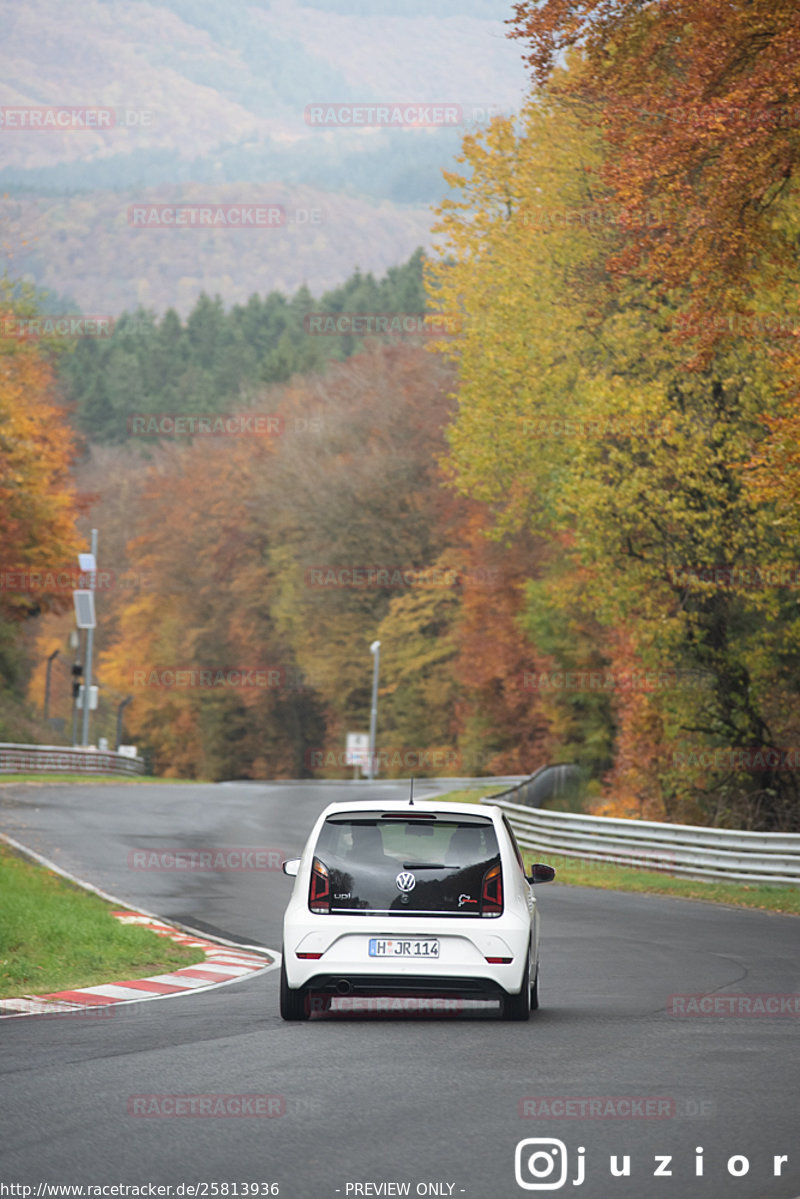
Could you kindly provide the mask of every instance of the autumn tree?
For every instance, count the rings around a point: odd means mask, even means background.
[[[656,5],[633,0],[523,1],[515,4],[511,36],[520,39],[535,80],[587,115],[607,146],[600,175],[631,234],[623,251],[610,258],[615,270],[626,277],[633,271],[661,290],[677,289],[682,294],[683,320],[675,325],[702,352],[736,331],[731,318],[757,315],[764,284],[794,274],[795,223],[785,220],[784,205],[795,191],[800,153],[800,77],[797,71],[798,39],[797,7],[793,0],[664,0]],[[586,69],[564,72],[557,69],[564,53],[578,50]],[[794,302],[785,316],[798,317]]]
[[[71,472],[75,449],[74,437],[57,398],[51,348],[26,336],[24,322],[37,312],[31,295],[5,281],[0,289],[0,544],[2,548],[0,599],[0,690],[4,691],[0,721],[12,740],[21,726],[15,712],[22,702],[20,692],[27,669],[21,630],[22,623],[44,611],[62,610],[71,603],[71,595],[47,584],[46,574],[74,563],[78,544],[76,521],[80,504]],[[40,581],[31,582],[31,574],[40,575]],[[36,734],[25,731],[26,738]]]
[[[321,735],[313,730],[320,719],[310,692],[298,682],[291,653],[275,631],[270,606],[273,588],[268,567],[269,523],[252,498],[258,476],[269,466],[270,445],[219,439],[166,452],[149,469],[135,536],[128,546],[129,560],[140,584],[121,612],[118,637],[100,659],[103,678],[120,692],[134,695],[127,720],[131,733],[151,752],[156,772],[194,777],[270,777],[303,774],[301,744]]]
[[[447,545],[450,500],[440,486],[437,459],[444,448],[442,429],[450,408],[450,372],[417,345],[377,346],[320,376],[300,381],[288,389],[280,409],[285,425],[271,473],[263,477],[257,494],[263,510],[272,513],[275,532],[269,558],[277,589],[275,615],[282,634],[293,647],[300,667],[326,702],[329,714],[328,736],[333,750],[343,747],[345,731],[368,723],[371,681],[369,647],[394,600],[417,589],[402,574],[433,566]],[[422,623],[428,619],[421,593],[405,612],[404,625],[414,612]],[[429,735],[431,726],[423,721],[416,726],[415,743]],[[350,577],[356,568],[364,574]]]
[[[510,122],[496,120],[485,134],[464,139],[465,173],[450,176],[454,196],[442,204],[443,258],[431,274],[430,295],[441,312],[462,312],[466,335],[441,348],[459,363],[458,414],[449,433],[452,467],[459,489],[489,505],[498,537],[526,528],[562,547],[548,597],[555,621],[569,594],[583,606],[582,628],[597,622],[607,631],[597,645],[609,664],[621,648],[613,630],[628,629],[625,657],[653,670],[699,671],[712,681],[704,693],[673,689],[642,699],[659,715],[650,728],[673,755],[656,754],[639,764],[661,815],[674,810],[677,796],[693,797],[710,820],[752,822],[768,827],[791,822],[796,800],[794,776],[772,769],[683,771],[675,767],[680,739],[697,744],[774,748],[788,725],[786,709],[771,700],[774,638],[764,650],[764,605],[785,632],[796,618],[776,592],[763,597],[702,569],[722,565],[753,566],[778,552],[779,539],[769,507],[755,502],[742,486],[742,469],[764,433],[762,413],[775,407],[773,368],[763,347],[743,339],[719,347],[705,368],[686,373],[668,336],[684,295],[650,288],[634,276],[622,279],[607,266],[627,250],[628,224],[607,189],[597,207],[605,150],[601,133],[557,93],[529,105],[518,133]],[[624,719],[626,704],[616,704],[615,720]]]
[[[30,313],[25,307],[11,303],[7,287],[0,295],[0,537],[5,571],[27,571],[61,566],[73,559],[77,543],[75,528],[78,500],[70,471],[76,446],[63,409],[56,402],[53,367],[45,348],[15,332]],[[0,590],[0,610],[6,619],[21,619],[36,613],[41,606],[64,606],[70,598],[40,591],[35,599],[24,585],[18,589],[11,580]]]
[[[449,372],[417,346],[376,347],[327,373],[263,394],[260,404],[275,417],[275,437],[197,438],[193,445],[160,450],[149,470],[137,524],[127,550],[130,570],[144,582],[118,616],[118,635],[102,659],[105,680],[119,690],[132,689],[134,679],[164,668],[251,664],[279,670],[281,683],[260,693],[225,688],[201,690],[154,684],[135,687],[127,724],[152,751],[159,771],[302,776],[317,767],[319,751],[344,747],[344,732],[368,720],[370,680],[369,646],[394,604],[395,632],[387,634],[385,733],[414,748],[454,738],[447,640],[457,589],[428,591],[414,586],[414,572],[434,567],[447,542],[450,498],[439,486],[437,456],[444,449],[441,432],[448,406]],[[372,571],[372,580],[349,582],[353,570]],[[391,642],[406,672],[391,669]]]

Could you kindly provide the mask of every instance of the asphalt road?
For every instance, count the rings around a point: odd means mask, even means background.
[[[284,1197],[417,1194],[502,1198],[559,1191],[598,1199],[793,1199],[800,1194],[800,1120],[798,1116],[798,1019],[790,1017],[674,1016],[668,1007],[671,994],[771,995],[798,992],[800,922],[795,918],[670,899],[554,886],[539,889],[542,918],[542,1007],[525,1026],[499,1022],[490,1007],[436,1016],[338,1013],[291,1026],[278,1019],[276,972],[203,994],[112,1009],[109,1014],[0,1020],[0,1196],[18,1193],[2,1185],[135,1185],[208,1184],[207,1195],[246,1195],[242,1184],[277,1183]],[[280,948],[280,921],[291,883],[279,870],[192,874],[136,869],[130,853],[146,849],[268,848],[287,856],[299,851],[315,815],[329,801],[366,795],[365,784],[292,784],[0,787],[0,830],[122,899],[171,918],[242,941]],[[174,1116],[163,1097],[144,1101],[158,1115],[140,1116],[141,1098],[173,1096],[275,1096],[272,1116]],[[525,1138],[559,1139],[568,1154],[564,1186],[555,1157],[548,1182],[526,1191],[515,1181],[515,1147]],[[532,1145],[521,1156],[521,1170],[544,1168]],[[789,1155],[780,1179],[773,1176],[773,1156]],[[629,1156],[629,1176],[611,1176],[609,1157],[621,1169]],[[400,784],[377,784],[388,795],[406,794]],[[590,1119],[581,1099],[603,1100]],[[703,1177],[696,1176],[697,1148],[702,1147]]]

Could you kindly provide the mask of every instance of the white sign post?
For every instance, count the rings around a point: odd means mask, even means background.
[[[84,747],[88,746],[89,740],[89,715],[91,708],[92,665],[94,630],[96,624],[94,611],[93,596],[96,586],[96,562],[98,543],[98,533],[96,529],[91,530],[91,552],[87,554],[79,554],[79,569],[89,574],[89,591],[91,599],[91,623],[86,625],[87,630],[84,675],[84,687],[89,687],[89,704],[83,704],[82,735],[82,743]],[[78,601],[76,600],[76,614],[78,611]]]
[[[369,765],[369,733],[349,732],[346,736],[346,764],[354,767],[353,777],[357,778],[357,770],[359,766],[363,770]]]
[[[77,629],[87,629],[96,627],[96,621],[94,599],[94,593],[90,590],[73,590],[73,597]]]
[[[97,685],[93,685],[88,688],[89,702],[88,706],[90,711],[96,711],[98,706],[99,688]],[[86,689],[85,685],[81,684],[79,690],[77,701],[78,708],[82,710],[84,709],[86,694]]]

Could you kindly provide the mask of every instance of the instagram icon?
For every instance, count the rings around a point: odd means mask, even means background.
[[[515,1175],[517,1183],[521,1188],[531,1191],[543,1191],[560,1189],[565,1185],[567,1178],[567,1146],[558,1138],[527,1138],[517,1144],[515,1154]],[[584,1180],[584,1147],[579,1147],[578,1178],[574,1181],[574,1185],[581,1185]]]

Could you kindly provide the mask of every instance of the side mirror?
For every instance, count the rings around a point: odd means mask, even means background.
[[[301,859],[297,858],[295,859],[290,859],[283,862],[282,869],[285,874],[289,876],[296,876],[299,869]]]
[[[553,881],[555,877],[556,873],[555,869],[544,864],[537,864],[532,866],[530,875],[526,875],[527,881],[532,884],[541,884]]]

